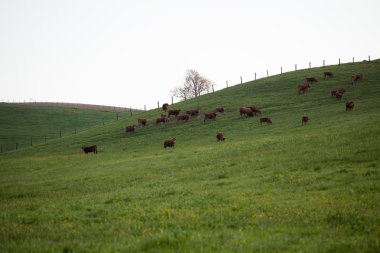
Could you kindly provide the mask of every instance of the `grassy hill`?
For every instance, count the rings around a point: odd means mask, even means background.
[[[380,139],[380,61],[369,62],[297,71],[242,84],[171,106],[182,110],[199,107],[204,112],[208,112],[222,105],[228,110],[214,121],[203,122],[201,117],[186,122],[138,128],[135,133],[124,134],[125,125],[135,124],[137,117],[145,117],[152,123],[160,114],[161,110],[154,110],[114,122],[30,148],[0,155],[0,252],[296,252],[380,252]],[[273,121],[273,125],[260,125],[258,118],[240,117],[238,107],[256,105]],[[297,95],[297,86],[307,76],[316,76],[319,80],[306,95]],[[99,149],[99,154],[82,154],[80,147],[86,144],[97,144]],[[347,89],[341,102],[331,98],[330,91],[335,88]],[[163,149],[163,140],[174,137],[178,140],[174,149]],[[362,72],[365,80],[355,86],[351,85],[350,76]],[[354,112],[345,112],[345,100],[355,100]],[[224,131],[227,140],[217,144],[215,136],[218,131]],[[324,70],[332,70],[336,77],[324,80],[321,76]],[[304,115],[310,116],[310,123],[302,127],[300,118]]]
[[[93,127],[102,126],[116,120],[130,117],[130,111],[115,111],[109,108],[100,110],[93,110],[77,108],[71,108],[53,107],[50,103],[22,104],[12,104],[0,103],[0,145],[2,152],[4,152],[16,149],[16,142],[18,148],[22,148],[29,147],[34,144],[44,143],[53,139],[79,132]],[[139,113],[133,110],[132,114]],[[61,106],[65,106],[66,104],[61,104]],[[72,105],[68,103],[67,106]]]

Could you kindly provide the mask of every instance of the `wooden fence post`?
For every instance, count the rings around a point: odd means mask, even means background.
[[[282,73],[283,69],[282,71],[282,65],[281,68],[281,75]]]
[[[368,60],[370,63],[371,59],[370,61],[370,56],[368,56]]]
[[[159,101],[157,101],[157,108],[160,108],[159,103]]]
[[[228,80],[226,80],[226,88],[228,88]]]
[[[295,71],[297,71],[297,64],[295,64]]]
[[[325,67],[325,60],[323,60],[323,67]]]
[[[339,62],[338,64],[340,67],[341,61],[339,57]]]
[[[144,111],[146,111],[146,105],[144,105]]]
[[[268,78],[269,75],[268,70],[266,70],[267,76]]]
[[[119,115],[117,111],[116,118],[117,116],[117,122],[119,118]]]
[[[256,79],[256,71],[255,73],[255,81]]]
[[[309,62],[309,69],[311,69],[311,62]]]
[[[353,56],[353,63],[355,63],[354,58]]]
[[[240,76],[241,83],[242,85],[242,76]]]
[[[130,116],[132,116],[132,110],[130,106]]]
[[[214,85],[212,83],[212,90],[214,94]]]

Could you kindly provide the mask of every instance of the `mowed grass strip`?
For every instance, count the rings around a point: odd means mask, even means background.
[[[136,124],[138,116],[125,119],[28,149],[0,155],[0,250],[6,252],[269,252],[379,252],[380,216],[379,179],[380,153],[379,136],[380,132],[379,101],[380,64],[376,62],[351,64],[293,72],[240,85],[171,106],[183,110],[200,107],[203,113],[224,105],[226,112],[217,116],[216,120],[203,122],[202,115],[185,123],[172,121],[166,125],[150,125],[127,134],[123,130],[126,125]],[[240,117],[238,107],[256,105],[262,108],[263,115],[272,118],[273,125],[260,125],[258,117]],[[297,95],[297,86],[308,76],[316,76],[320,82],[313,84],[308,94]],[[99,149],[99,154],[82,154],[80,147],[84,144],[97,144]],[[330,96],[330,91],[335,88],[344,88],[348,91],[340,102]],[[156,109],[140,115],[152,123],[163,111]],[[365,80],[355,86],[351,85],[350,76],[362,72]],[[176,147],[169,149],[163,149],[163,141],[173,137],[177,139]],[[355,111],[346,112],[344,101],[355,100]],[[336,78],[323,80],[322,75],[325,68],[334,72]],[[215,136],[218,131],[224,131],[227,140],[217,143]],[[309,125],[301,126],[301,118],[304,114],[310,117]]]

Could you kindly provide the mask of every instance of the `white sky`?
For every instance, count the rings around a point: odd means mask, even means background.
[[[258,78],[266,76],[266,69],[272,74],[278,74],[282,65],[284,72],[292,70],[297,62],[299,68],[307,68],[310,60],[313,66],[321,66],[324,59],[327,64],[336,64],[340,57],[342,62],[352,61],[352,57],[359,60],[380,58],[380,0],[321,0],[317,1],[277,0],[133,0],[0,0],[0,101],[49,101],[100,104],[143,109],[145,104],[148,110],[157,106],[157,102],[171,102],[171,89],[183,83],[185,70],[191,68],[198,71],[216,84],[215,90],[225,88],[227,79],[230,86],[239,83],[241,75],[244,81],[252,80],[256,71]]]

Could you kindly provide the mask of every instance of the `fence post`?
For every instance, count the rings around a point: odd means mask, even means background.
[[[146,111],[146,105],[144,105],[144,111]]]
[[[370,63],[370,56],[368,56],[368,60]]]
[[[130,116],[132,116],[132,110],[130,106]]]
[[[339,64],[338,65],[340,66],[341,61],[339,57]]]
[[[297,64],[295,64],[295,71],[297,71]]]
[[[117,117],[116,116],[118,122],[119,117],[118,113],[118,111],[116,115]]]
[[[309,69],[311,69],[311,62],[309,62]]]
[[[228,80],[226,80],[226,88],[228,88]]]
[[[255,73],[255,81],[256,79],[256,71]]]
[[[171,99],[171,103],[173,106],[173,95]]]
[[[212,90],[214,94],[214,85],[212,83]]]
[[[282,73],[282,65],[281,67],[281,75]]]
[[[353,56],[353,63],[355,63],[354,58]]]
[[[159,109],[160,108],[159,103],[159,101],[157,101],[157,108]]]
[[[325,67],[325,60],[323,60],[323,67]]]
[[[240,76],[241,83],[242,85],[242,76]]]

